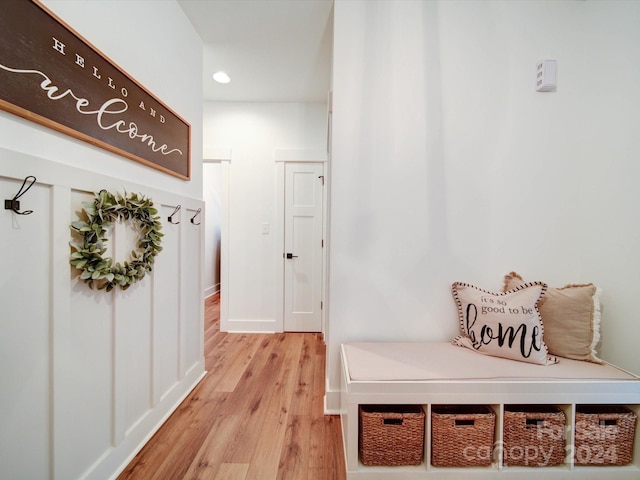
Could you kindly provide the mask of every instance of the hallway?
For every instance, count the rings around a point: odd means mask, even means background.
[[[165,480],[190,479],[261,480],[281,479],[304,480],[341,480],[345,478],[345,470],[339,417],[323,415],[325,347],[320,334],[304,333],[269,334],[232,334],[219,332],[219,299],[217,295],[205,300],[205,367],[208,373],[118,478],[122,480]]]

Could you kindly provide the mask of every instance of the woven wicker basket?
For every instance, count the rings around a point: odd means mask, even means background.
[[[565,417],[564,412],[555,406],[541,405],[506,405],[504,413],[503,465],[540,467],[563,464],[565,456]]]
[[[578,405],[576,409],[575,442],[575,453],[574,460],[576,465],[625,465],[630,463],[632,458],[636,419],[637,415],[626,407],[614,405]]]
[[[493,446],[495,430],[495,413],[490,407],[478,405],[462,405],[460,406],[433,406],[431,415],[432,423],[432,442],[431,465],[440,467],[489,466],[493,461]]]
[[[382,465],[387,466],[418,465],[422,462],[424,446],[425,413],[420,405],[360,405],[359,451],[361,460],[364,465]]]

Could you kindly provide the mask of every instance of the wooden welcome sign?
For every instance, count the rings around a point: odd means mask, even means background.
[[[190,179],[190,125],[173,112],[105,56],[36,0],[13,0],[2,2],[0,17],[0,108],[92,144],[186,180]],[[140,52],[142,62],[144,52]]]

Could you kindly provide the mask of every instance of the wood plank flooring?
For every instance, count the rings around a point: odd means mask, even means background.
[[[198,385],[119,476],[117,480],[281,480],[342,480],[346,478],[339,417],[323,415],[325,367],[325,347],[320,334],[300,333],[270,334],[232,334],[219,332],[219,297],[213,296],[205,301],[205,367],[208,373]]]

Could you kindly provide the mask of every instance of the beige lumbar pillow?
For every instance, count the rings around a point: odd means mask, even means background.
[[[551,354],[571,359],[589,361],[596,363],[604,363],[597,356],[596,347],[600,340],[600,289],[590,283],[588,284],[570,284],[560,288],[549,288],[543,299],[539,303],[539,308],[544,326],[544,340]],[[507,291],[525,283],[521,276],[514,272],[505,275],[503,291]]]
[[[458,312],[461,334],[453,340],[454,344],[469,348],[483,354],[543,365],[556,363],[557,359],[548,357],[548,351],[543,339],[543,325],[537,305],[547,288],[546,284],[539,282],[528,283],[503,293],[493,293],[465,283],[456,282],[452,286],[452,291]]]

